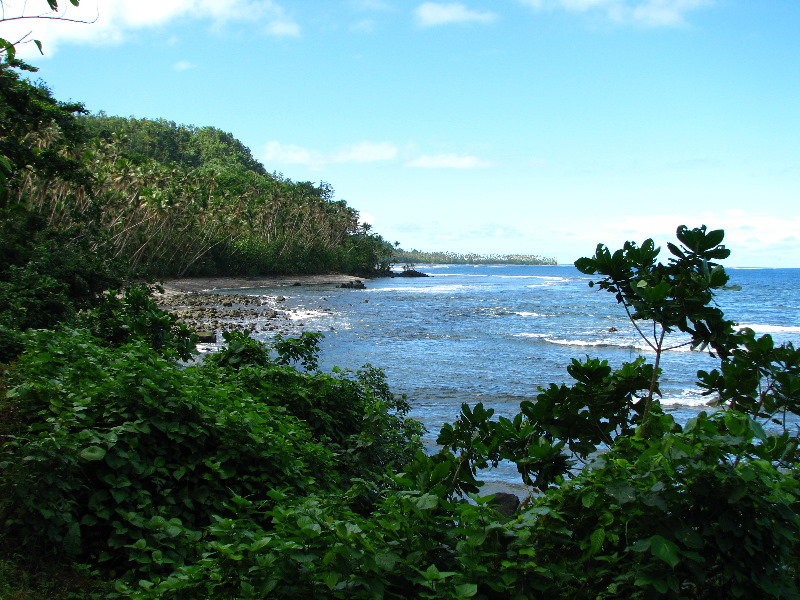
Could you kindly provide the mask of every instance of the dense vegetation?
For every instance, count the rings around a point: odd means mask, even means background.
[[[557,265],[556,259],[537,255],[515,254],[486,254],[443,252],[425,252],[413,249],[408,251],[396,247],[391,261],[400,264],[501,264],[524,265]]]
[[[606,598],[796,598],[799,481],[796,432],[785,430],[786,414],[800,414],[800,352],[744,330],[739,333],[709,301],[728,276],[712,259],[726,255],[720,231],[680,229],[669,264],[659,263],[651,240],[612,253],[600,245],[595,256],[577,262],[581,271],[602,276],[595,283],[617,295],[635,322],[646,321],[659,357],[672,330],[689,333],[693,347],[708,347],[720,360],[719,369],[698,374],[700,384],[724,410],[679,425],[658,404],[659,369],[641,358],[615,368],[598,359],[575,360],[566,368],[574,383],[542,387],[514,418],[495,418],[491,408],[464,405],[456,422],[441,427],[438,452],[421,452],[418,425],[404,417],[408,402],[391,394],[379,370],[323,373],[316,369],[317,334],[265,343],[229,333],[225,349],[201,363],[183,366],[176,360],[190,355],[192,335],[155,307],[145,288],[134,288],[51,328],[17,333],[21,351],[3,368],[0,413],[0,548],[0,589],[11,597],[66,598],[194,599],[275,598]],[[481,471],[502,460],[512,461],[533,495],[509,514],[496,512],[491,496],[480,496]]]
[[[0,166],[4,187],[0,208],[6,217],[25,221],[28,230],[49,231],[71,244],[80,243],[89,251],[117,259],[135,274],[161,276],[344,272],[367,275],[388,270],[392,246],[359,221],[359,213],[336,197],[328,183],[294,182],[277,174],[269,174],[234,137],[211,127],[195,128],[164,121],[81,114],[82,106],[55,101],[43,84],[33,85],[7,62],[0,65],[0,147],[4,158]]]
[[[201,205],[193,214],[177,209],[192,184],[236,223],[211,179],[187,179],[183,188],[169,187],[173,177],[214,168],[219,154],[200,141],[172,146],[171,140],[193,139],[198,130],[128,120],[130,147],[120,140],[83,142],[88,127],[104,128],[107,116],[81,123],[45,89],[22,81],[8,45],[0,73],[0,210],[4,211],[0,263],[0,325],[5,340],[0,365],[0,589],[3,598],[80,599],[441,598],[642,598],[796,598],[800,525],[797,431],[787,429],[787,415],[800,415],[800,350],[736,328],[714,304],[714,292],[726,284],[724,232],[680,226],[665,263],[651,239],[612,252],[604,246],[575,264],[599,289],[611,292],[654,352],[652,364],[641,357],[620,366],[587,356],[566,366],[572,383],[542,387],[510,418],[496,417],[491,407],[464,405],[456,421],[441,427],[438,450],[421,451],[418,424],[406,418],[408,401],[391,393],[379,369],[324,373],[317,368],[318,335],[264,342],[228,333],[224,350],[202,362],[192,362],[194,335],[157,307],[144,285],[102,294],[122,282],[125,267],[102,259],[157,255],[148,244],[190,243],[184,231],[223,235]],[[721,410],[678,424],[659,405],[660,358],[676,331],[718,359],[718,368],[698,374],[698,383]],[[502,460],[513,462],[532,496],[501,515],[491,496],[481,496],[481,472]],[[294,184],[247,167],[247,153],[213,130],[204,132],[236,155],[228,165],[256,188],[294,189]]]

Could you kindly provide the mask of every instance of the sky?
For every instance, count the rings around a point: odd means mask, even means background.
[[[268,169],[295,181],[328,182],[383,238],[408,250],[538,254],[566,263],[593,253],[598,242],[616,250],[625,240],[668,242],[679,225],[725,229],[731,267],[800,267],[800,2],[789,0],[479,0],[428,2],[409,0],[81,0],[77,8],[62,0],[59,15],[92,23],[29,19],[0,22],[0,38],[41,40],[44,56],[30,43],[20,45],[20,54],[41,70],[37,73],[58,99],[82,101],[89,111],[221,128],[241,140]],[[46,0],[3,0],[5,17],[46,14]]]

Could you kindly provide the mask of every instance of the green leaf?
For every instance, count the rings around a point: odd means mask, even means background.
[[[665,562],[673,568],[680,562],[680,552],[678,546],[674,543],[666,539],[659,535],[655,535],[650,538],[650,549],[653,555]]]
[[[636,495],[635,490],[628,482],[620,480],[614,481],[606,485],[605,491],[617,501],[617,503],[621,505],[635,500]]]
[[[469,598],[474,596],[477,594],[478,588],[477,584],[471,583],[466,583],[464,584],[456,585],[455,590],[458,598]]]
[[[340,575],[336,572],[325,572],[322,577],[323,581],[327,587],[331,590],[333,590],[339,580]]]
[[[375,564],[379,567],[384,571],[392,571],[397,561],[397,557],[394,553],[388,552],[378,552],[375,556]]]
[[[421,510],[430,510],[435,508],[438,506],[439,498],[432,494],[425,494],[415,499],[414,498],[414,503],[417,508]]]
[[[80,458],[87,461],[94,461],[101,460],[106,456],[106,451],[104,448],[94,445],[96,446],[89,446],[83,449],[79,454]]]
[[[590,536],[590,554],[594,555],[598,553],[602,547],[604,540],[605,542],[606,533],[604,529],[596,529]]]

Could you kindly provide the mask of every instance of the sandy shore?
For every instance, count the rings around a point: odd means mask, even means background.
[[[347,275],[333,274],[323,275],[304,275],[238,278],[234,277],[199,278],[191,278],[168,280],[162,283],[166,295],[224,289],[230,289],[260,287],[268,287],[329,284],[338,284],[356,281],[368,281],[362,278]]]

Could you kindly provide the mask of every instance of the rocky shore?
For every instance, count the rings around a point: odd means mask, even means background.
[[[299,314],[284,305],[286,299],[285,295],[251,295],[235,294],[233,290],[244,288],[271,287],[294,287],[330,284],[345,287],[354,287],[364,279],[345,275],[304,275],[263,278],[198,278],[171,280],[162,283],[163,293],[155,295],[160,306],[176,315],[180,321],[196,331],[200,337],[202,343],[220,343],[222,331],[245,331],[270,335],[296,336],[308,329]]]

